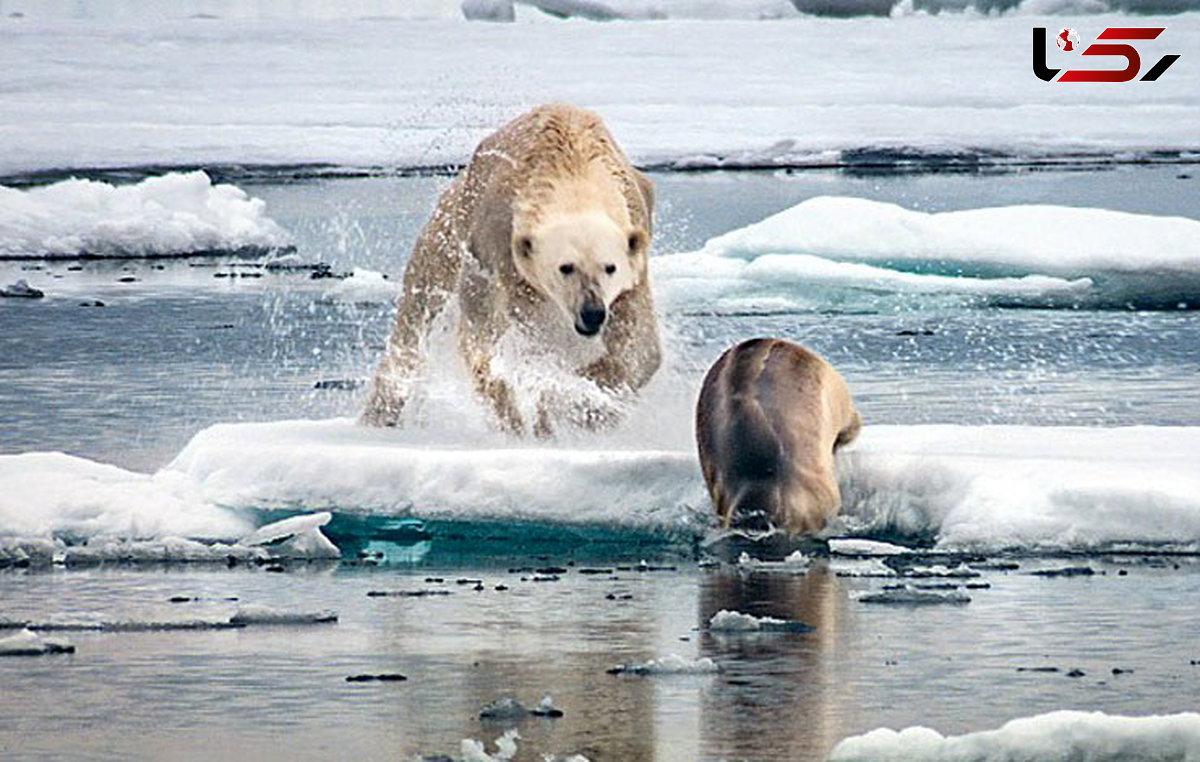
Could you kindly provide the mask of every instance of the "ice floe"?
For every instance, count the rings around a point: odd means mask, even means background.
[[[24,190],[0,186],[0,258],[35,259],[93,257],[164,257],[218,253],[260,254],[289,247],[290,235],[266,215],[265,202],[230,184],[213,184],[206,172],[199,171],[151,177],[133,185],[114,185],[98,181],[72,179]]]
[[[349,277],[335,281],[322,293],[321,301],[357,304],[390,304],[394,302],[399,292],[400,284],[382,273],[364,268],[355,268]]]
[[[623,674],[643,676],[664,675],[702,675],[715,674],[720,671],[719,665],[710,658],[702,657],[695,659],[688,659],[677,654],[672,653],[662,657],[642,662],[616,665],[607,671],[611,674]]]
[[[710,618],[707,629],[709,632],[726,634],[747,633],[792,632],[811,632],[814,628],[802,622],[791,620],[784,620],[767,616],[760,617],[740,612],[727,610],[721,610]]]
[[[1200,305],[1200,220],[1051,205],[1010,206],[937,213],[918,212],[893,204],[851,197],[814,197],[756,223],[710,239],[700,251],[656,257],[651,264],[665,303],[672,309],[741,310],[780,310],[822,307],[855,292],[862,299],[878,299],[879,293],[964,298],[991,304],[1078,307],[1134,306],[1169,309]]]
[[[843,740],[829,753],[829,762],[981,762],[1002,759],[1019,759],[1028,762],[1049,762],[1053,760],[1078,759],[1093,762],[1163,762],[1200,758],[1200,714],[1192,713],[1158,716],[1131,717],[1110,715],[1099,712],[1058,711],[1012,720],[998,729],[948,737],[926,727],[912,727],[899,731],[883,728]]]
[[[0,454],[0,565],[49,558],[171,558],[336,557],[336,550],[320,532],[333,513],[451,521],[559,524],[695,538],[716,526],[693,451],[623,449],[601,438],[588,447],[560,444],[519,446],[505,440],[449,442],[421,431],[384,431],[361,427],[348,419],[217,425],[198,433],[171,464],[155,474],[141,474],[57,453]],[[932,425],[867,426],[856,442],[837,457],[844,512],[836,527],[843,537],[895,537],[942,552],[1096,552],[1112,550],[1186,550],[1200,548],[1200,427],[1132,427],[1118,428]],[[895,574],[878,556],[865,561],[838,556],[830,562],[837,574]],[[248,509],[282,508],[312,515],[259,531]],[[915,573],[956,576],[971,573],[951,562]]]
[[[63,653],[75,653],[75,647],[66,641],[52,638],[45,638],[28,629],[23,629],[14,634],[0,639],[0,657],[11,656],[33,656]]]

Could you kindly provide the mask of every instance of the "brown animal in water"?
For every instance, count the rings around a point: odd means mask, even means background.
[[[648,382],[660,365],[661,352],[647,269],[654,198],[651,182],[631,166],[599,118],[591,112],[564,105],[548,105],[522,115],[482,141],[469,164],[439,198],[436,209],[420,235],[406,270],[394,326],[385,354],[375,374],[361,423],[379,426],[396,425],[416,377],[424,371],[424,345],[432,324],[453,298],[458,303],[457,344],[478,392],[489,404],[500,427],[514,433],[552,434],[556,410],[572,404],[545,393],[530,421],[518,405],[511,379],[504,377],[493,357],[498,344],[515,336],[526,350],[509,354],[522,362],[551,362],[616,396],[636,392]]]
[[[772,524],[793,533],[818,532],[839,511],[841,500],[834,469],[833,451],[854,439],[862,425],[844,380],[822,357],[803,347],[781,339],[749,339],[726,351],[706,374],[697,405],[696,432],[701,467],[716,511],[725,528],[765,529]]]

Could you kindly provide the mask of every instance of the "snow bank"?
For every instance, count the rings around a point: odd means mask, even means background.
[[[74,179],[24,191],[0,186],[0,258],[165,257],[218,252],[262,253],[289,246],[289,235],[265,214],[265,203],[231,184],[214,185],[203,171],[151,177],[134,185],[116,186],[102,182]]]
[[[1162,762],[1200,759],[1200,714],[1190,713],[1162,716],[1130,717],[1112,716],[1099,712],[1058,711],[1014,720],[995,730],[948,737],[925,727],[911,727],[898,732],[883,728],[843,740],[829,755],[829,762],[982,762],[1000,759],[1017,759],[1033,762],[1083,758],[1091,762]]]
[[[1009,206],[932,214],[861,198],[815,197],[754,224],[710,239],[700,251],[659,257],[651,260],[656,283],[665,303],[676,308],[738,309],[756,303],[788,308],[822,305],[844,292],[956,296],[992,303],[1046,306],[1158,306],[1168,308],[1200,304],[1200,220],[1136,214],[1108,210],[1044,205]]]
[[[1158,148],[1196,150],[1200,115],[1200,68],[1177,64],[1152,86],[1050,87],[1030,73],[1030,28],[1060,24],[1060,19],[970,14],[914,15],[899,20],[794,18],[778,23],[730,20],[715,24],[673,19],[652,23],[518,23],[504,26],[462,21],[457,2],[450,5],[452,19],[408,22],[353,18],[326,20],[153,19],[143,12],[97,22],[0,19],[0,70],[10,74],[0,111],[5,131],[0,173],[67,167],[325,162],[348,166],[426,167],[465,162],[481,137],[531,105],[555,99],[597,109],[637,163],[714,166],[814,164],[839,159],[847,149],[958,157],[967,165],[1009,155],[1145,153]],[[1160,22],[1117,16],[1077,24],[1085,38],[1106,26],[1167,25],[1162,39],[1142,48],[1144,57],[1200,48],[1200,14],[1184,14]],[[673,15],[682,2],[643,0]],[[705,4],[716,16],[738,15],[714,1]],[[628,10],[619,0],[603,0],[618,11]]]

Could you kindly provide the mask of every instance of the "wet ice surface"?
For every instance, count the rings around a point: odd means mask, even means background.
[[[514,723],[482,723],[479,710],[506,695],[532,708],[548,693],[564,717],[516,721],[524,754],[581,753],[594,760],[820,759],[839,739],[883,726],[927,725],[947,735],[997,726],[1008,719],[1065,707],[1124,715],[1189,711],[1200,685],[1189,600],[1200,594],[1200,566],[1130,557],[1093,560],[1097,574],[1088,578],[1043,578],[1026,571],[1055,565],[1054,560],[1024,561],[1020,570],[985,572],[990,589],[973,591],[970,605],[902,608],[872,606],[853,600],[853,593],[880,589],[886,581],[836,577],[820,561],[808,575],[746,574],[730,567],[706,570],[678,561],[676,572],[618,572],[615,579],[567,571],[556,583],[526,581],[505,566],[402,569],[302,566],[280,575],[257,570],[161,568],[0,574],[0,614],[9,619],[51,620],[84,615],[120,621],[229,618],[240,608],[266,603],[286,612],[338,608],[337,624],[177,632],[72,632],[76,654],[0,660],[0,695],[0,740],[23,759],[239,758],[248,752],[261,759],[406,759],[414,753],[456,754],[462,739],[493,741]],[[810,623],[812,633],[774,632],[733,637],[702,631],[721,609]],[[646,663],[668,653],[686,660],[713,659],[719,674],[606,675],[612,665]],[[372,588],[445,587],[451,595],[416,598],[367,597]],[[404,674],[408,681],[346,682],[359,674]],[[464,573],[485,581],[482,592],[453,584]],[[200,598],[172,604],[172,596]]]

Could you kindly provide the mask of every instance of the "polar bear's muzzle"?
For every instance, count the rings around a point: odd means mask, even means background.
[[[602,328],[607,316],[606,308],[602,302],[589,300],[584,302],[575,319],[575,330],[581,335],[590,337],[596,335]]]

